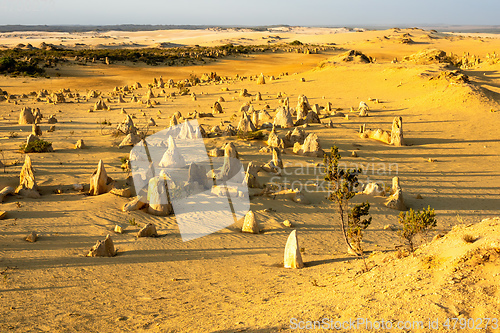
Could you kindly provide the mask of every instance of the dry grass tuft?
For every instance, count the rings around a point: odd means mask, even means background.
[[[463,235],[462,239],[467,243],[474,243],[477,239],[476,237],[470,234],[467,234]]]

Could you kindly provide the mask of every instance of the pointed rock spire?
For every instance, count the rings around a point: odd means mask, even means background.
[[[400,187],[399,180],[399,176],[398,178],[397,176],[393,178],[392,183],[392,195],[386,200],[385,205],[389,208],[401,211],[405,211],[408,209],[404,201],[402,188]]]
[[[24,107],[21,111],[19,118],[19,122],[17,122],[21,125],[26,124],[33,124],[35,123],[35,119],[32,112],[31,108],[27,107]]]
[[[175,114],[173,115],[172,116],[170,122],[170,127],[172,127],[178,125],[178,120]]]
[[[263,74],[264,73],[261,73],[258,78],[257,80],[257,84],[259,85],[264,84],[266,83],[265,78]]]
[[[174,140],[171,136],[169,136],[168,141],[168,148],[165,152],[159,164],[160,167],[165,167],[180,168],[186,166],[186,164],[185,160],[179,150],[178,150]]]
[[[290,234],[287,240],[284,253],[284,268],[292,268],[296,269],[303,268],[304,266],[301,255],[298,240],[295,229]]]
[[[243,226],[242,228],[242,232],[249,233],[257,234],[260,232],[258,224],[256,220],[255,215],[253,211],[249,211],[245,216]]]
[[[138,232],[137,237],[157,237],[158,235],[155,225],[151,223],[149,223],[146,225]]]
[[[290,112],[287,107],[278,107],[278,110],[275,116],[274,120],[274,124],[275,126],[279,126],[282,128],[286,128],[293,127],[294,125],[291,113]]]
[[[102,160],[100,160],[97,168],[92,175],[90,179],[90,190],[89,195],[98,195],[103,194],[109,192],[113,188],[114,182],[112,178],[108,177]]]
[[[243,132],[252,132],[256,131],[256,127],[255,126],[248,115],[247,116],[246,112],[243,112],[240,121],[238,125],[237,130]]]
[[[96,245],[94,245],[87,255],[89,257],[112,257],[116,255],[116,253],[113,242],[109,234],[108,234],[105,239],[104,241],[97,241]]]
[[[34,173],[32,166],[31,158],[27,154],[20,175],[20,184],[16,189],[15,193],[24,196],[32,198],[36,198],[40,197],[40,193],[38,191],[38,187],[35,180]]]
[[[393,121],[392,127],[391,134],[390,144],[396,146],[404,146],[403,132],[402,123],[402,117],[395,117]]]
[[[129,133],[122,141],[119,145],[119,148],[122,148],[128,146],[133,146],[141,141],[141,138],[137,135],[133,133]]]

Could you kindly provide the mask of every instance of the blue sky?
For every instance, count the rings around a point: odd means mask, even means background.
[[[421,0],[417,1],[393,0],[257,0],[242,1],[238,0],[139,0],[133,1],[121,0],[0,0],[0,25],[9,24],[30,24],[53,25],[58,24],[103,25],[110,24],[223,25],[250,26],[279,24],[313,26],[378,26],[449,25],[500,25],[500,0],[482,0],[476,1],[466,0]]]

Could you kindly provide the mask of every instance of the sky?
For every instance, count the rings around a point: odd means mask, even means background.
[[[20,24],[25,25],[98,25],[135,24],[245,26],[274,25],[310,26],[355,27],[378,26],[469,25],[500,25],[500,0],[419,0],[415,1],[401,0],[251,0],[244,1],[234,0],[105,0],[0,0],[0,25]]]

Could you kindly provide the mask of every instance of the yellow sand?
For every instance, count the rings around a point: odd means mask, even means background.
[[[199,121],[211,127],[231,118],[236,127],[241,104],[252,99],[239,97],[239,89],[262,93],[263,101],[252,103],[257,111],[269,104],[273,116],[278,105],[277,92],[285,94],[294,108],[299,94],[305,94],[311,104],[341,108],[350,120],[333,116],[333,130],[315,123],[304,130],[318,135],[324,151],[337,144],[345,162],[362,164],[366,173],[361,178],[389,182],[393,176],[399,175],[407,206],[417,209],[431,205],[436,211],[438,222],[437,233],[446,233],[456,224],[476,224],[484,218],[499,216],[500,114],[500,63],[484,63],[462,71],[470,77],[471,84],[453,84],[438,75],[447,69],[441,64],[419,65],[406,62],[390,62],[431,47],[460,55],[467,51],[485,60],[486,54],[500,51],[499,38],[464,37],[413,30],[343,33],[321,30],[298,30],[287,32],[260,33],[235,31],[220,33],[208,31],[108,32],[115,44],[132,42],[148,46],[161,42],[208,45],[233,43],[262,44],[262,35],[281,35],[281,42],[336,43],[338,48],[358,50],[377,59],[371,64],[338,62],[338,51],[314,55],[291,53],[261,54],[227,58],[204,66],[168,67],[122,64],[77,66],[70,64],[49,71],[50,79],[0,77],[0,88],[16,95],[46,89],[52,92],[66,87],[85,96],[90,88],[109,94],[115,86],[153,83],[153,77],[178,80],[214,71],[223,76],[266,75],[265,86],[248,79],[220,85],[204,84],[190,88],[198,96],[195,102],[187,95],[165,101],[163,93],[157,100],[160,104],[148,110],[141,104],[105,102],[112,110],[88,113],[94,102],[51,104],[33,102],[33,98],[18,99],[18,104],[0,102],[0,142],[7,173],[0,173],[0,187],[18,185],[23,156],[17,149],[31,131],[31,126],[16,124],[23,106],[39,107],[44,115],[42,138],[53,143],[54,153],[30,154],[42,198],[7,197],[0,210],[7,211],[0,233],[0,331],[95,332],[141,331],[176,332],[273,332],[289,330],[291,317],[304,321],[367,318],[373,320],[444,320],[448,317],[500,317],[500,263],[492,253],[491,261],[462,271],[470,277],[449,283],[450,263],[464,251],[460,236],[435,242],[415,257],[395,259],[395,246],[402,244],[396,233],[383,226],[397,224],[397,212],[383,206],[384,198],[357,196],[353,202],[370,201],[373,221],[364,236],[365,251],[378,252],[367,259],[371,272],[359,275],[364,263],[346,254],[334,207],[326,198],[326,192],[310,184],[323,181],[319,169],[313,167],[323,159],[293,155],[290,148],[282,157],[291,174],[286,180],[307,185],[308,205],[265,197],[252,198],[251,206],[264,232],[258,235],[239,233],[240,223],[208,236],[183,244],[174,217],[154,217],[141,211],[125,213],[120,209],[129,199],[106,194],[91,198],[72,189],[72,183],[86,184],[87,192],[90,176],[101,158],[109,175],[124,187],[127,175],[120,169],[120,158],[128,155],[129,149],[117,149],[121,138],[109,134],[124,117],[119,110],[135,115],[140,128],[152,116],[158,125],[151,132],[168,127],[172,113],[207,112],[220,95],[224,113]],[[393,117],[402,116],[406,147],[394,147],[358,137],[359,125],[390,130]],[[290,270],[282,268],[284,246],[291,229],[282,226],[283,220],[290,220],[297,231],[306,269]],[[234,141],[243,162],[269,162],[271,155],[257,152],[264,142],[214,138],[204,140],[208,150],[222,145],[224,141]],[[84,253],[110,233],[120,255],[112,258],[86,258]],[[135,239],[137,228],[128,223],[132,218],[139,224],[154,223],[162,238]],[[55,42],[49,33],[40,33],[31,40],[11,34],[0,39],[1,44]],[[109,39],[91,40],[86,33],[64,43],[109,44]],[[362,100],[370,106],[369,117],[359,118],[348,110],[357,107]],[[484,236],[498,233],[500,228],[483,225],[469,232]],[[56,132],[48,133],[46,119],[53,114],[57,117]],[[41,236],[35,244],[22,239],[33,230]],[[402,34],[410,32],[414,44],[400,44]],[[112,233],[115,223],[126,227],[125,235]],[[83,139],[88,149],[73,149],[77,139]],[[290,73],[272,82],[267,77],[284,72]],[[265,183],[273,176],[261,173],[258,182]],[[112,126],[100,125],[106,119]],[[146,87],[135,93],[146,94]],[[355,149],[359,158],[350,157]],[[263,211],[273,207],[277,212]]]

